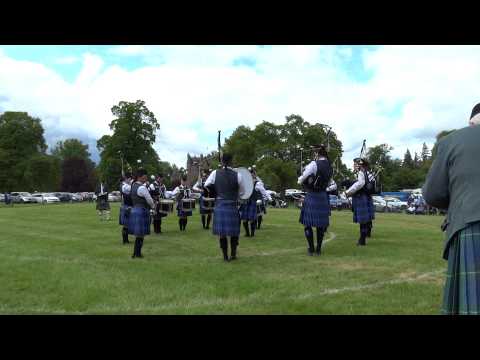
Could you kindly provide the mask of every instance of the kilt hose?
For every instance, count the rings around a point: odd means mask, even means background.
[[[143,237],[150,234],[150,225],[151,221],[150,210],[142,207],[137,207],[133,206],[131,210],[128,223],[128,234],[134,235],[137,237]]]
[[[225,200],[217,199],[215,203],[214,213],[213,220],[213,234],[222,237],[230,236],[237,237],[240,235],[240,220],[239,211],[237,207],[237,201],[229,200]]]
[[[363,193],[359,194],[355,194],[352,199],[353,222],[357,223],[364,224],[369,222],[375,218],[375,212],[373,202],[370,197]]]
[[[301,223],[306,227],[318,227],[326,229],[329,225],[329,217],[331,213],[328,194],[323,191],[321,192],[308,192],[304,200],[301,210],[299,221]]]
[[[255,221],[257,218],[257,209],[256,200],[251,200],[250,198],[247,203],[241,204],[240,209],[239,207],[240,218],[241,220],[250,221]]]
[[[480,221],[469,225],[457,233],[451,241],[448,252],[448,267],[444,291],[442,313],[450,315],[480,315]]]

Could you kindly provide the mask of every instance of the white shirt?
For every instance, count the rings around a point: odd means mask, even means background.
[[[123,182],[122,187],[121,189],[123,194],[129,195],[131,191],[131,185],[127,183]]]
[[[202,185],[202,179],[200,179],[200,180],[196,182],[192,189],[195,191],[199,192],[203,192]]]
[[[140,184],[142,185],[138,187],[137,192],[137,196],[145,198],[145,199],[152,209],[155,205],[154,202],[147,188],[144,184]]]
[[[363,171],[358,171],[357,177],[357,181],[345,192],[350,195],[357,193],[355,192],[357,192],[362,189],[365,184],[365,180],[364,171],[362,170]],[[375,179],[371,173],[367,172],[369,180],[372,181]]]
[[[316,161],[311,161],[305,168],[303,173],[298,179],[297,183],[300,185],[302,185],[306,178],[311,175],[315,176],[317,173],[317,168]],[[317,160],[321,161],[325,161],[328,160],[324,157],[321,157]]]
[[[272,200],[271,196],[266,192],[263,182],[257,177],[257,182],[255,186],[255,190],[259,191],[262,195],[262,197],[264,200],[266,199],[270,201]]]
[[[190,198],[190,196],[191,190],[186,187],[182,186],[178,186],[173,190],[174,191],[170,193],[171,197],[174,197],[178,195],[182,191],[186,191],[187,193],[186,198]]]
[[[239,188],[239,197],[241,197],[245,194],[246,190],[245,187],[245,183],[241,174],[237,172],[237,177]],[[215,184],[216,172],[218,170],[214,170],[209,176],[205,182],[204,187],[206,187],[212,184]],[[228,167],[228,169],[233,170],[232,168]]]

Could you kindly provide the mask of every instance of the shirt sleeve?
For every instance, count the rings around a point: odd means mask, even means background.
[[[173,197],[174,197],[178,195],[180,191],[180,189],[181,188],[177,187],[170,193],[172,198]]]
[[[206,187],[210,185],[215,184],[215,180],[216,170],[214,170],[209,176],[206,181],[204,185],[204,187]]]
[[[262,195],[263,199],[266,199],[270,201],[272,200],[270,195],[267,193],[263,184],[261,181],[258,181],[255,187]]]
[[[123,184],[122,187],[122,192],[125,194],[129,195],[131,190],[131,186],[127,184]]]
[[[363,171],[359,171],[358,174],[357,180],[347,191],[347,193],[352,194],[353,194],[362,189],[365,184],[365,179]]]
[[[298,178],[298,182],[296,182],[300,185],[304,182],[307,177],[311,175],[315,175],[317,170],[316,162],[314,161],[312,161],[304,170],[303,174]]]
[[[139,186],[137,191],[137,195],[141,197],[144,197],[147,202],[150,206],[152,209],[154,206],[154,202],[149,192],[146,187],[147,186],[141,185],[143,186]]]
[[[202,190],[200,187],[200,181],[197,181],[193,187],[192,186],[192,190],[199,192],[203,191]]]

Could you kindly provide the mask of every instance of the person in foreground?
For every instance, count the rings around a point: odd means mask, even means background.
[[[326,147],[322,144],[317,145],[313,148],[315,159],[308,164],[303,173],[298,179],[298,184],[302,184],[305,188],[307,192],[301,211],[299,222],[304,225],[304,231],[308,246],[308,255],[312,256],[315,252],[316,256],[320,256],[323,239],[329,225],[330,208],[328,195],[326,189],[330,182],[333,172],[327,152]],[[312,227],[316,227],[317,239],[317,248],[314,247],[314,236]]]
[[[128,233],[135,236],[134,252],[133,253],[132,258],[142,258],[141,249],[142,249],[144,236],[150,234],[150,226],[151,222],[150,213],[150,208],[154,208],[154,202],[145,184],[147,180],[147,172],[143,169],[138,169],[135,176],[133,184],[131,186],[131,190],[130,194],[133,206],[128,220]]]
[[[219,236],[220,247],[225,261],[235,260],[237,256],[236,250],[239,243],[240,227],[240,217],[237,205],[239,199],[245,192],[245,188],[244,181],[240,173],[236,172],[231,168],[232,162],[232,154],[224,153],[222,159],[222,168],[214,171],[210,174],[205,183],[205,187],[212,187],[216,194],[213,222],[213,234]],[[228,242],[227,237],[230,237],[231,253],[231,258],[228,257]]]
[[[455,131],[439,140],[436,155],[428,174],[422,191],[425,201],[430,205],[440,209],[448,209],[447,216],[442,228],[446,235],[443,258],[448,261],[448,267],[443,297],[442,314],[480,314],[480,168],[478,158],[480,151],[480,103],[473,108],[470,118],[469,126]]]

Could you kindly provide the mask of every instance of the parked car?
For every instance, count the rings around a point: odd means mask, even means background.
[[[60,199],[52,194],[48,193],[36,193],[32,195],[40,200],[41,203],[43,200],[43,203],[56,203],[60,202]]]
[[[329,195],[329,199],[330,207],[336,209],[339,207],[339,201],[338,196],[334,195]],[[341,206],[341,203],[340,204]]]
[[[285,192],[285,196],[287,197],[291,197],[297,195],[304,195],[305,193],[304,191],[296,189],[286,189]]]
[[[70,202],[72,199],[70,194],[63,192],[56,192],[52,194],[62,202]]]
[[[406,210],[408,208],[408,204],[406,201],[402,201],[397,198],[393,197],[384,197],[384,200],[387,202],[388,206],[399,210],[400,211]]]
[[[33,197],[30,193],[26,192],[12,192],[11,194],[12,202],[17,203],[37,203],[37,198]]]
[[[68,195],[72,196],[71,197],[71,201],[75,202],[79,202],[82,201],[82,197],[81,196],[77,194],[72,193]]]
[[[119,191],[114,191],[108,194],[108,201],[111,202],[117,202],[121,201],[121,195]]]

